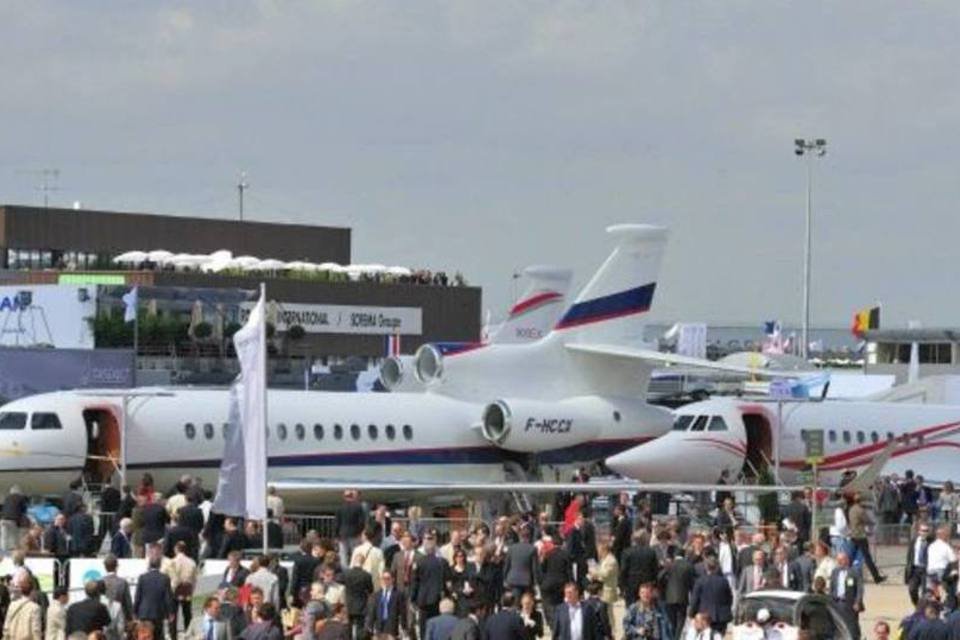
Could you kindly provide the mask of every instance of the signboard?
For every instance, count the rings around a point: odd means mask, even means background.
[[[93,327],[87,319],[94,317],[96,312],[96,292],[94,286],[63,285],[9,285],[0,287],[0,346],[16,346],[20,347],[41,346],[61,348],[90,349],[94,347]]]
[[[268,307],[268,321],[275,322],[277,331],[284,331],[295,325],[302,326],[307,333],[361,334],[372,335],[420,335],[422,331],[422,310],[417,307],[397,307],[329,305],[271,303],[271,307],[275,306],[277,312]],[[244,323],[253,304],[248,302],[241,307],[240,322]]]
[[[54,578],[57,561],[52,558],[28,557],[24,559],[24,564],[37,579],[39,583],[41,590],[47,593],[52,593],[54,586]],[[0,561],[0,576],[9,576],[14,574],[15,568],[11,559],[8,557]]]
[[[83,585],[89,580],[101,580],[106,573],[101,559],[89,558],[71,558],[69,562],[69,599],[71,603],[84,599]],[[136,587],[139,576],[147,571],[148,566],[146,559],[122,559],[118,561],[117,576],[126,580],[131,587],[131,599],[136,597]]]
[[[133,382],[133,363],[132,350],[111,349],[93,350],[0,348],[0,403],[34,394],[76,388],[129,388]]]

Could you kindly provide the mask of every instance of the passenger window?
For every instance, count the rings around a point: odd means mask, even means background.
[[[693,420],[694,416],[690,415],[682,415],[677,417],[672,428],[673,431],[686,431]]]
[[[690,430],[695,432],[699,431],[704,431],[706,427],[707,423],[707,416],[698,416],[696,420]]]
[[[866,439],[865,435],[863,431],[858,431],[857,434],[857,440],[859,444],[863,444],[864,443]]]
[[[874,431],[875,432],[871,432],[871,442],[875,444],[879,442],[880,438],[879,434],[878,433]]]
[[[385,432],[387,439],[392,441],[395,440],[396,435],[396,431],[394,425],[388,424],[385,428]]]
[[[849,444],[851,441],[851,434],[849,431],[845,430],[842,433],[844,443]]]
[[[204,434],[205,438],[209,440],[213,438],[215,433],[214,426],[210,423],[204,423]]]
[[[31,429],[36,430],[59,430],[63,428],[56,413],[33,413],[31,417]]]
[[[184,429],[186,437],[191,440],[195,438],[196,434],[196,429],[194,423],[186,423]]]
[[[298,440],[303,440],[305,436],[305,428],[303,424],[298,423],[295,427],[296,436]]]
[[[835,443],[837,440],[837,434],[835,430],[830,430],[828,433],[828,439],[830,443]]]
[[[727,431],[728,428],[724,420],[721,416],[715,416],[711,418],[709,425],[708,431]]]
[[[894,434],[892,432],[888,432],[887,435],[887,439],[890,440],[894,440],[895,438]]]
[[[286,440],[288,433],[286,425],[284,423],[280,423],[277,427],[277,432],[279,440]]]
[[[322,440],[324,437],[324,429],[323,425],[319,424],[315,424],[313,429],[314,433],[315,440]]]
[[[411,440],[413,436],[413,428],[409,425],[404,425],[402,428],[403,437],[407,440]]]
[[[376,425],[368,425],[368,435],[371,440],[376,440],[378,437],[378,429]]]
[[[361,431],[359,426],[355,424],[350,426],[351,436],[353,440],[360,440]]]
[[[343,429],[341,425],[335,423],[334,428],[334,438],[337,440],[341,440],[343,437]]]
[[[26,425],[26,420],[27,414],[18,412],[2,412],[0,415],[0,430],[17,430],[24,429]]]

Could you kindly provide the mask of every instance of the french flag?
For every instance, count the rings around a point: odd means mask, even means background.
[[[385,335],[385,356],[397,356],[401,354],[401,338],[399,334]]]

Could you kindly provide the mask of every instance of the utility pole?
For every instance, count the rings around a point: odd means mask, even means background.
[[[803,311],[800,352],[800,357],[806,360],[808,356],[809,342],[810,300],[812,222],[813,172],[813,158],[818,157],[823,157],[826,153],[827,140],[821,138],[804,140],[797,138],[795,142],[795,155],[799,157],[806,156],[807,166],[807,178],[806,201],[804,256],[803,271]]]
[[[43,207],[48,209],[50,193],[59,191],[58,183],[60,171],[58,168],[44,168],[40,169],[20,170],[17,173],[24,173],[34,175],[39,179],[39,183],[34,186],[35,191],[42,192],[43,202]]]
[[[237,185],[238,192],[239,220],[243,222],[244,216],[244,193],[250,186],[246,179],[246,172],[240,172],[239,179]]]

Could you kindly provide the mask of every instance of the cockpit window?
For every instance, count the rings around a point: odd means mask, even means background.
[[[721,416],[715,416],[710,419],[708,431],[728,431],[727,424]]]
[[[62,425],[56,413],[46,413],[36,412],[31,415],[31,429],[36,430],[57,430],[62,429]]]
[[[27,414],[18,412],[0,412],[0,430],[16,430],[25,429]]]
[[[701,431],[705,430],[707,424],[708,416],[698,416],[696,420],[691,428],[691,431]]]
[[[689,415],[679,415],[676,419],[672,428],[673,431],[686,431],[688,428],[694,417],[695,416]]]

